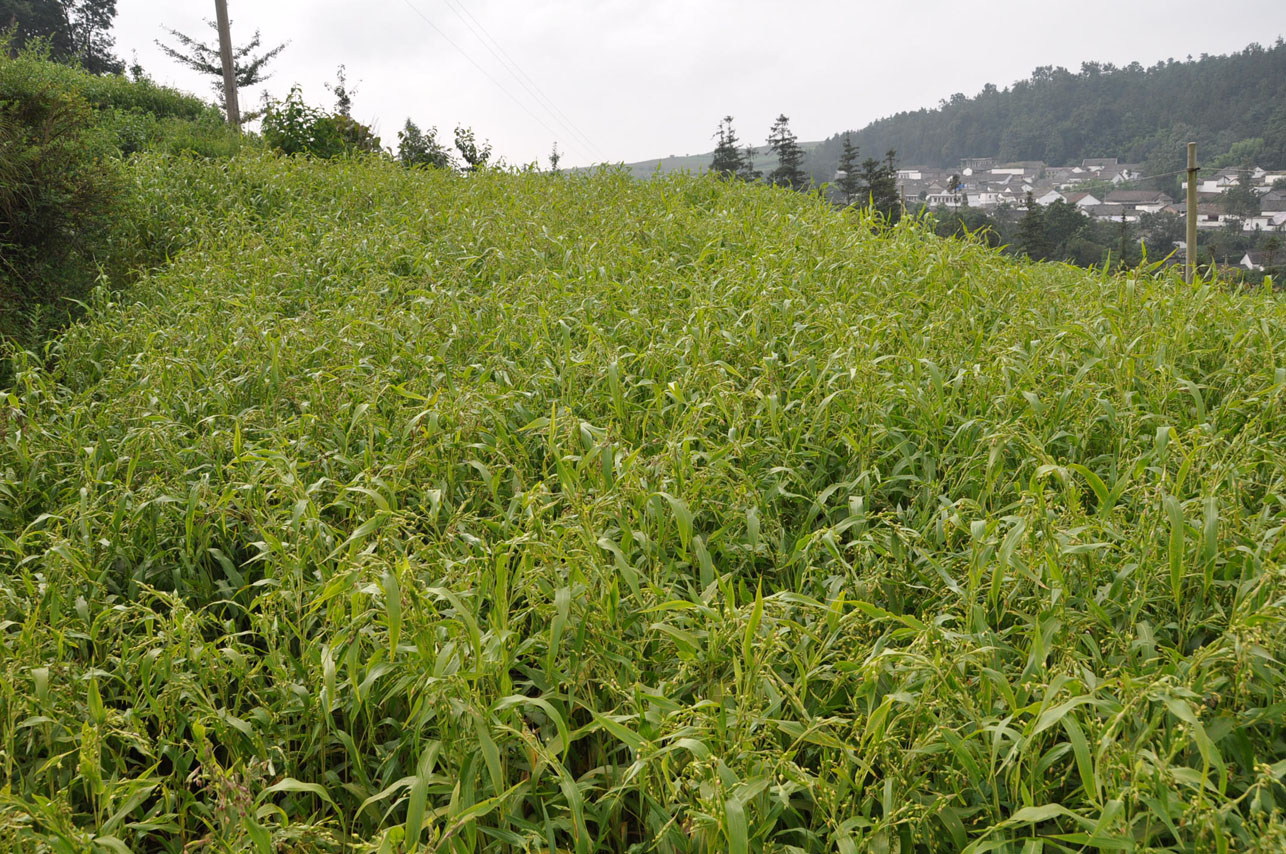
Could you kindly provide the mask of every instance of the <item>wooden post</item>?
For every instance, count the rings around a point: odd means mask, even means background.
[[[225,106],[228,124],[239,131],[240,119],[238,96],[229,19],[226,0],[215,0],[217,24],[219,36],[224,84]]]
[[[1186,212],[1185,281],[1191,285],[1195,278],[1197,255],[1197,217],[1198,211],[1197,176],[1198,172],[1195,141],[1187,144],[1187,208]]]

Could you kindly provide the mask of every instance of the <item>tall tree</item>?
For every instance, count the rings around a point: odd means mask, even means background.
[[[747,144],[742,151],[741,162],[741,166],[736,176],[744,181],[750,182],[759,180],[762,176],[762,172],[754,168],[754,159],[756,152],[753,146]]]
[[[223,69],[218,37],[218,26],[216,21],[205,21],[214,32],[213,42],[207,43],[201,42],[177,30],[167,28],[167,32],[177,41],[177,47],[155,41],[163,52],[181,64],[213,79],[213,85],[221,103],[225,100],[223,93]],[[237,88],[242,89],[257,85],[268,79],[267,65],[287,47],[290,42],[284,42],[259,53],[262,43],[261,33],[257,29],[252,39],[245,44],[233,49],[234,73]]]
[[[125,65],[113,54],[114,40],[111,31],[117,11],[116,0],[0,0],[0,30],[15,27],[14,49],[34,38],[47,38],[52,58],[62,62],[77,62],[93,74],[121,73]]]
[[[864,206],[868,205],[881,213],[887,223],[892,224],[899,220],[902,208],[897,187],[896,164],[896,152],[891,150],[886,153],[884,162],[870,157],[862,162],[862,191],[867,197],[860,203]]]
[[[1049,256],[1043,212],[1040,206],[1036,204],[1033,195],[1029,192],[1026,198],[1026,211],[1020,222],[1017,237],[1017,246],[1027,257],[1033,260],[1043,260]]]
[[[797,140],[797,136],[790,129],[788,116],[780,114],[772,126],[767,141],[770,148],[778,157],[778,165],[768,178],[773,185],[786,186],[796,190],[803,189],[807,184],[808,179],[802,168],[804,153]]]
[[[73,54],[85,69],[95,74],[118,74],[124,71],[125,65],[114,53],[115,42],[111,30],[117,13],[116,0],[63,0],[69,22]]]
[[[1249,171],[1244,169],[1239,171],[1237,184],[1224,191],[1224,203],[1228,213],[1242,217],[1257,216],[1260,212],[1260,198],[1252,189],[1252,183]]]
[[[753,167],[752,162],[747,154],[738,147],[739,140],[732,125],[733,118],[730,114],[721,119],[716,135],[717,143],[710,169],[724,176],[746,178]]]
[[[853,204],[860,201],[861,183],[859,160],[860,149],[852,143],[852,134],[846,133],[843,139],[843,147],[837,169],[837,178],[836,185],[843,196],[845,204]]]

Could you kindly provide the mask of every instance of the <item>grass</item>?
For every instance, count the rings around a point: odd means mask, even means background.
[[[0,846],[29,851],[853,852],[1278,851],[1286,843],[1285,734],[1286,313],[1278,296],[1016,262],[903,224],[884,234],[812,197],[708,179],[411,172],[376,162],[311,163],[247,154],[222,164],[142,155],[133,162],[135,199],[172,261],[113,304],[106,295],[43,356],[15,354],[15,380],[0,408]]]

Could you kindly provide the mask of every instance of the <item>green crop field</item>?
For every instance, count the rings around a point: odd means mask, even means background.
[[[321,163],[246,152],[226,161],[139,154],[129,165],[131,229],[169,261],[126,291],[96,292],[84,318],[40,353],[13,354],[13,386],[0,393],[0,850],[43,852],[872,852],[1268,852],[1286,847],[1286,309],[1279,294],[1023,263],[904,224],[890,231],[810,196],[704,178],[409,171],[371,159]]]

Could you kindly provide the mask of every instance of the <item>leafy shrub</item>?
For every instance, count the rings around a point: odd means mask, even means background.
[[[371,153],[380,151],[380,141],[369,128],[347,116],[337,114],[330,115],[306,103],[298,86],[294,86],[284,101],[272,104],[266,111],[261,128],[263,136],[269,146],[288,155],[306,154],[324,159],[329,159],[353,153]]]
[[[81,298],[95,278],[94,249],[101,245],[110,222],[109,215],[123,183],[112,135],[98,123],[92,106],[59,66],[25,57],[14,59],[4,56],[0,58],[0,276],[0,337],[23,336],[24,329],[46,327],[70,308],[69,298]]]
[[[425,166],[447,169],[454,167],[452,155],[448,149],[437,141],[437,127],[431,127],[426,131],[422,131],[409,117],[402,131],[398,133],[399,143],[397,153],[398,160],[406,167]]]
[[[137,109],[112,109],[101,114],[101,121],[113,135],[121,154],[129,155],[145,151],[156,151],[174,154],[189,153],[208,158],[225,158],[236,154],[249,139],[230,128],[219,114],[213,111],[193,118],[159,115]]]
[[[139,210],[122,191],[129,186],[122,157],[146,151],[228,158],[243,147],[242,138],[225,126],[218,110],[201,100],[144,79],[132,81],[120,76],[97,77],[80,69],[52,62],[38,44],[12,56],[0,43],[0,340],[12,339],[27,347],[35,344],[63,323],[104,271],[114,283],[123,280],[133,264],[157,257],[154,248],[129,244],[127,236],[153,230],[131,228],[130,219]]]

